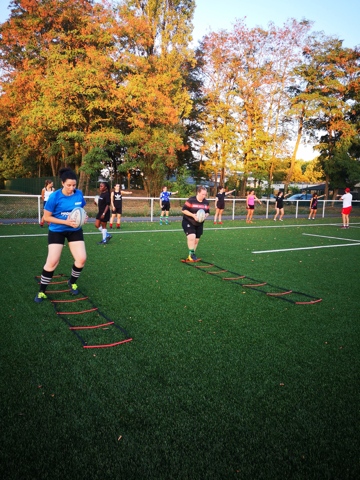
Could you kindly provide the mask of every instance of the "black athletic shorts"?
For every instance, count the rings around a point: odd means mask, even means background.
[[[110,219],[110,209],[108,209],[103,218],[102,216],[103,212],[97,214],[96,219],[99,220],[101,221],[99,222],[105,222],[105,223],[109,221]]]
[[[121,216],[122,212],[122,206],[118,207],[116,207],[112,210],[112,214],[120,214]]]
[[[188,221],[184,219],[183,219],[182,223],[182,227],[184,231],[187,236],[190,234],[195,234],[196,236],[196,238],[200,238],[203,233],[203,223],[198,226],[196,226],[192,224]]]
[[[162,204],[161,210],[164,211],[169,211],[170,209],[170,203],[169,201],[165,202],[167,201],[163,201]]]
[[[71,231],[65,232],[56,232],[49,230],[48,235],[48,244],[60,244],[64,245],[65,241],[66,238],[68,242],[68,243],[73,242],[80,241],[84,241],[84,237],[82,228],[78,230]]]

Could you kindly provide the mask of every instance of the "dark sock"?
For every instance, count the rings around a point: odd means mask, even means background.
[[[50,272],[43,269],[41,276],[40,282],[40,286],[39,291],[45,293],[47,287],[50,283],[52,279],[53,275],[54,272]]]
[[[77,279],[78,279],[83,268],[79,268],[74,265],[76,264],[73,264],[72,269],[70,280],[70,283],[73,284],[75,283],[76,284]]]

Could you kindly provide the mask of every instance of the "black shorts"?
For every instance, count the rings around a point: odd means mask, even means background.
[[[218,203],[216,207],[216,208],[220,210],[224,210],[225,206],[225,204]]]
[[[182,227],[184,231],[187,236],[190,234],[195,234],[197,239],[200,238],[203,233],[203,223],[198,226],[196,226],[192,224],[188,221],[184,219],[183,219],[182,223]]]
[[[120,214],[121,216],[122,212],[122,206],[118,206],[120,207],[116,207],[112,210],[112,214]]]
[[[254,210],[254,205],[248,205],[248,209],[253,210]]]
[[[311,209],[313,210],[317,210],[317,204],[316,206],[312,206]]]
[[[161,210],[164,211],[169,211],[170,209],[170,203],[169,201],[167,202],[162,202],[162,205]]]
[[[97,220],[100,220],[100,222],[105,222],[105,223],[109,221],[110,217],[110,209],[108,209],[104,217],[102,217],[103,212],[99,212],[96,217]]]
[[[49,230],[48,235],[48,244],[60,244],[64,245],[65,241],[66,238],[68,242],[68,243],[73,242],[80,241],[84,241],[84,237],[82,229],[78,230],[65,232],[56,232]]]

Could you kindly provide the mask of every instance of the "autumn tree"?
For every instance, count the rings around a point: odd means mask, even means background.
[[[119,118],[125,122],[127,131],[124,138],[127,148],[127,167],[136,166],[143,172],[145,189],[149,195],[157,195],[161,188],[167,168],[174,169],[177,165],[177,152],[184,149],[182,119],[187,117],[191,108],[190,96],[186,88],[187,63],[192,62],[193,53],[188,46],[191,39],[192,19],[195,3],[190,0],[175,0],[170,2],[166,0],[125,0],[120,3],[117,11],[118,15],[117,45],[118,81],[117,101],[119,106]]]
[[[268,30],[258,27],[250,29],[246,27],[244,20],[240,20],[235,23],[233,30],[229,32],[212,33],[206,36],[203,42],[203,56],[207,59],[204,63],[204,94],[209,100],[207,106],[212,106],[213,114],[209,108],[205,113],[204,124],[204,146],[217,154],[218,160],[215,164],[212,156],[208,156],[210,165],[224,167],[224,160],[218,153],[219,145],[223,146],[222,152],[233,170],[242,170],[245,180],[250,174],[259,180],[266,179],[272,181],[277,162],[288,155],[290,150],[289,142],[293,136],[286,113],[289,107],[289,96],[287,89],[292,80],[292,72],[301,51],[301,44],[310,27],[309,22],[288,21],[281,29],[270,24]],[[245,184],[242,185],[242,194],[245,194]]]
[[[203,103],[204,107],[197,118],[201,125],[201,146],[199,151],[203,172],[210,177],[215,177],[215,187],[219,178],[219,184],[224,185],[226,172],[236,169],[236,162],[238,147],[236,122],[234,109],[235,105],[234,98],[234,83],[229,75],[227,42],[228,34],[224,31],[207,35],[203,40],[197,51],[197,60],[202,68],[203,83],[202,87]]]
[[[5,72],[3,79],[3,94],[0,100],[0,106],[6,114],[8,120],[7,133],[14,156],[19,154],[19,148],[24,152],[24,144],[36,154],[39,164],[49,162],[54,176],[61,164],[69,164],[80,172],[80,188],[85,187],[90,174],[99,169],[101,160],[106,156],[104,149],[109,143],[122,143],[122,134],[119,122],[115,122],[117,104],[114,95],[117,85],[112,75],[114,71],[112,21],[111,12],[100,5],[87,0],[55,0],[34,2],[23,0],[12,1],[13,7],[9,21],[2,26],[1,37],[2,66]]]

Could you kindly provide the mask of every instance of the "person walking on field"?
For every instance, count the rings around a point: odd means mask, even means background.
[[[43,203],[43,210],[45,209],[46,203],[49,198],[50,195],[54,192],[53,181],[49,180],[47,180],[46,179],[44,188],[42,189],[41,196]],[[40,227],[43,227],[44,223],[44,215],[43,215],[40,222]]]
[[[164,216],[166,215],[165,219],[165,223],[166,225],[169,223],[168,220],[170,208],[170,197],[171,195],[175,195],[179,192],[178,191],[174,192],[170,192],[167,190],[167,186],[163,186],[162,191],[160,195],[160,207],[161,211],[160,220],[160,225],[162,225],[162,221]]]
[[[254,190],[251,190],[247,196],[246,199],[246,206],[247,212],[246,223],[253,223],[252,220],[254,211],[255,199],[261,206],[262,202],[255,196]]]
[[[107,244],[112,237],[112,236],[107,233],[107,223],[110,218],[110,198],[109,187],[107,182],[101,182],[99,186],[100,194],[98,200],[98,213],[95,220],[95,226],[102,234],[102,241],[98,242],[98,244]]]
[[[314,193],[310,201],[310,211],[308,219],[310,220],[311,219],[315,220],[316,215],[317,211],[318,203],[318,195],[315,193]]]
[[[183,206],[182,210],[183,216],[182,225],[184,232],[187,236],[188,256],[186,260],[188,262],[197,262],[201,259],[197,258],[195,254],[200,238],[203,233],[203,222],[198,222],[197,212],[202,208],[205,212],[205,219],[210,215],[209,203],[206,199],[207,193],[207,189],[202,186],[198,187],[196,196],[190,197]]]
[[[352,195],[350,192],[350,188],[346,188],[345,190],[345,194],[341,196],[341,200],[343,200],[342,214],[343,226],[340,228],[349,228],[349,217],[352,210]]]
[[[44,213],[44,220],[49,223],[48,242],[48,255],[40,279],[40,286],[39,291],[34,300],[36,303],[40,303],[47,298],[46,294],[46,290],[52,279],[54,272],[60,261],[61,255],[66,238],[67,239],[69,248],[74,260],[68,285],[70,288],[70,294],[77,295],[78,293],[77,281],[82,271],[86,261],[86,251],[82,227],[76,227],[74,220],[69,220],[69,215],[75,207],[84,207],[86,202],[81,191],[76,189],[77,177],[75,173],[69,168],[63,168],[59,172],[62,184],[62,188],[53,192],[47,201]]]
[[[280,214],[279,221],[283,221],[284,212],[284,208],[283,205],[284,199],[283,192],[281,191],[279,191],[277,197],[276,195],[275,204],[276,212],[274,218],[274,220],[275,222]]]
[[[111,193],[111,213],[112,213],[109,225],[110,229],[112,229],[114,219],[117,217],[117,221],[116,226],[117,229],[120,229],[121,224],[122,206],[122,194],[132,194],[132,192],[130,191],[121,190],[120,185],[121,184],[116,184],[113,191]]]
[[[220,185],[218,194],[216,195],[215,204],[215,209],[214,224],[216,224],[218,219],[218,224],[222,224],[222,214],[225,208],[225,198],[228,194],[229,195],[235,191],[235,189],[231,190],[232,191],[225,192],[225,187],[221,186]]]

